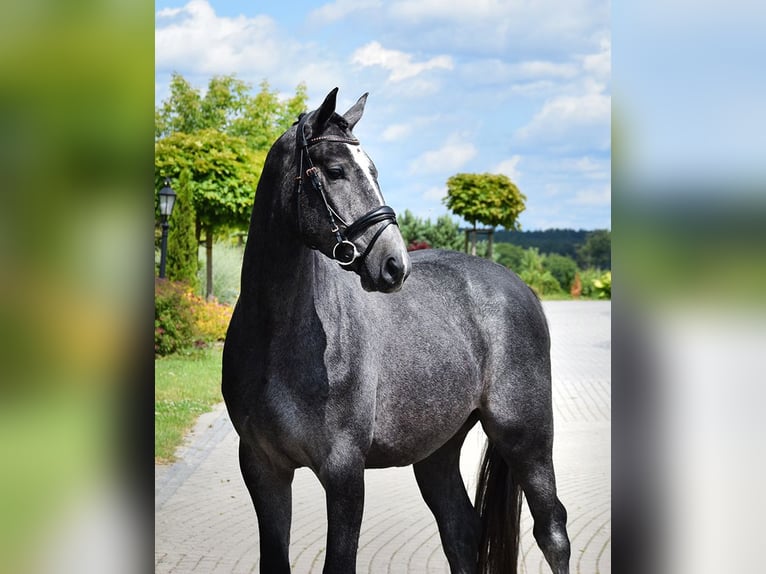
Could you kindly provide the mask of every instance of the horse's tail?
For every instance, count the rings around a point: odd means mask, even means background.
[[[517,574],[517,569],[519,542],[519,527],[522,490],[514,480],[512,471],[491,441],[487,441],[480,469],[476,493],[475,506],[481,519],[481,535],[478,559],[478,574]]]

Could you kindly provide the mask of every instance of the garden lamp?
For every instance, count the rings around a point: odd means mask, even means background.
[[[167,241],[169,224],[168,220],[173,211],[176,195],[170,186],[170,180],[166,177],[164,181],[164,186],[159,192],[159,209],[162,220],[161,256],[159,274],[159,278],[165,278],[165,274],[167,253]]]

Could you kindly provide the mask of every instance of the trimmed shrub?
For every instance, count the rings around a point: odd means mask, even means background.
[[[430,244],[426,241],[421,241],[415,240],[410,243],[407,247],[408,252],[425,249],[430,249]]]
[[[594,283],[603,273],[599,270],[591,267],[580,271],[580,275],[582,288],[581,293],[581,298],[589,298],[593,299],[598,297],[598,292],[594,284]]]
[[[194,322],[195,335],[203,341],[208,342],[223,341],[233,312],[233,307],[219,303],[214,297],[212,300],[207,301],[202,297],[193,294],[189,292],[187,296],[191,303]]]
[[[597,279],[592,282],[600,299],[611,299],[611,271],[607,271]]]
[[[194,316],[192,310],[192,303],[188,297],[190,287],[182,283],[170,281],[166,279],[155,278],[155,340],[154,349],[156,355],[166,355],[178,352],[191,347],[194,341]]]
[[[520,269],[519,276],[539,296],[554,294],[558,294],[562,292],[561,286],[551,272],[544,269],[543,264],[544,256],[540,254],[538,248],[529,248],[524,251],[520,265]]]
[[[553,275],[548,271],[541,272],[529,271],[521,271],[520,278],[540,297],[547,295],[558,294],[562,292],[561,286]]]
[[[170,225],[168,237],[167,266],[167,277],[173,281],[187,283],[193,287],[197,286],[197,274],[199,266],[198,255],[198,242],[196,238],[195,223],[195,214],[192,191],[190,183],[190,173],[188,169],[184,169],[181,173],[176,186],[177,197]]]
[[[155,283],[155,354],[161,356],[182,352],[194,346],[203,346],[207,343],[224,340],[233,310],[231,306],[222,304],[215,300],[207,301],[202,297],[193,293],[192,287],[187,284],[156,278]]]
[[[577,273],[577,264],[572,258],[558,254],[552,253],[545,256],[542,263],[543,269],[549,271],[556,279],[563,290],[569,292],[573,282]]]

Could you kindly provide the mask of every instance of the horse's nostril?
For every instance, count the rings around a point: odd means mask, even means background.
[[[403,274],[404,268],[403,264],[395,257],[389,257],[386,261],[384,267],[384,277],[390,284],[394,284],[401,280]]]

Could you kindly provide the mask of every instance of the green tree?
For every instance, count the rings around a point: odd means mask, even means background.
[[[175,189],[177,195],[168,237],[167,266],[167,276],[170,280],[184,282],[196,289],[198,281],[198,242],[195,231],[196,217],[193,201],[193,191],[191,183],[191,171],[186,167],[181,172]]]
[[[450,216],[446,214],[438,217],[435,224],[429,219],[425,219],[415,216],[410,210],[405,210],[405,212],[397,218],[398,225],[406,244],[410,246],[417,243],[426,242],[432,248],[455,250],[460,250],[462,246],[461,236],[458,224],[454,222]]]
[[[408,246],[416,242],[425,241],[426,222],[423,219],[414,215],[409,209],[405,209],[404,213],[397,216],[397,223],[405,243]]]
[[[444,202],[450,210],[467,220],[473,226],[471,254],[476,254],[476,237],[477,223],[481,223],[490,227],[488,241],[487,257],[492,258],[493,231],[495,227],[502,226],[507,229],[519,229],[518,216],[525,208],[526,197],[519,191],[517,187],[507,176],[500,174],[488,174],[459,173],[447,179],[447,196]]]
[[[252,149],[266,151],[280,135],[290,127],[300,113],[306,110],[307,94],[306,86],[302,83],[297,86],[295,95],[285,101],[280,100],[278,92],[272,90],[266,81],[261,82],[259,92],[252,96],[250,85],[232,75],[211,77],[204,97],[180,74],[175,73],[171,78],[169,98],[155,111],[155,134],[158,139],[178,132],[188,134],[207,129],[213,129],[244,139]]]
[[[196,218],[196,234],[199,241],[204,230],[206,250],[206,295],[209,299],[213,294],[212,249],[214,234],[223,230],[247,228],[254,195],[267,151],[280,134],[287,129],[301,111],[305,110],[307,95],[305,84],[298,85],[294,96],[284,100],[263,81],[257,94],[252,95],[250,86],[232,75],[211,77],[204,96],[180,74],[172,74],[170,85],[170,95],[155,111],[155,174],[158,179],[166,176],[177,178],[184,167],[190,169]]]
[[[578,269],[576,263],[572,258],[554,253],[545,255],[542,262],[544,270],[550,271],[564,290],[569,292]]]
[[[586,237],[585,243],[577,249],[579,263],[581,267],[594,267],[600,269],[611,269],[611,234],[609,230],[602,229],[590,232]]]
[[[438,248],[458,251],[462,250],[463,246],[462,235],[460,231],[459,224],[455,222],[451,216],[446,214],[437,218],[436,223],[428,230],[426,238],[434,248]]]
[[[206,250],[206,276],[205,295],[210,299],[213,295],[212,251],[215,232],[233,228],[245,229],[248,225],[257,183],[264,164],[266,152],[252,150],[242,138],[227,135],[215,130],[203,130],[193,134],[175,133],[155,143],[155,176],[158,182],[166,177],[177,178],[184,169],[190,171],[194,205],[196,216],[196,238],[199,245],[203,231]]]
[[[495,245],[493,256],[496,262],[504,266],[517,272],[520,270],[523,256],[525,249],[517,245],[509,243],[499,243]]]

